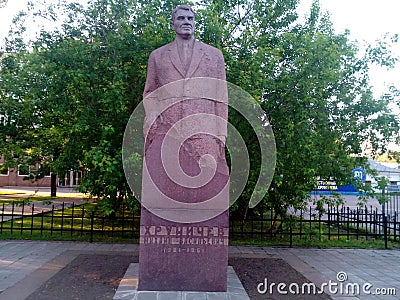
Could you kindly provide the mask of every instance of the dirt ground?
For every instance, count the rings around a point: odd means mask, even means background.
[[[26,299],[31,300],[74,300],[76,299],[89,300],[112,299],[120,282],[124,275],[130,263],[137,262],[137,257],[130,255],[99,255],[81,254],[75,258],[72,262],[62,269]]]
[[[255,300],[262,299],[322,299],[320,300],[331,299],[328,295],[324,294],[318,295],[294,295],[288,292],[287,294],[279,294],[276,287],[279,283],[284,283],[288,286],[293,283],[297,283],[300,287],[305,283],[311,282],[305,278],[302,274],[298,272],[282,259],[278,258],[229,258],[229,265],[232,265],[250,298]],[[269,286],[272,282],[276,284],[271,293],[260,294],[257,290],[258,283],[265,282],[266,278]],[[288,291],[288,287],[286,287],[285,291]]]
[[[123,276],[130,263],[134,262],[138,262],[138,257],[133,255],[121,254],[116,255],[80,254],[74,260],[45,283],[26,299],[31,300],[70,300],[74,299],[91,300],[104,300],[112,299]],[[300,285],[309,281],[304,276],[295,270],[283,260],[278,258],[229,258],[229,265],[232,265],[251,299],[331,299],[326,295],[279,295],[276,290],[272,294],[266,294],[262,295],[257,292],[257,287],[258,283],[263,282],[266,277],[269,283],[273,282],[277,284],[281,282],[289,283],[298,282]]]

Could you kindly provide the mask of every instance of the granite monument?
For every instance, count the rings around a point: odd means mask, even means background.
[[[227,288],[229,184],[229,171],[225,156],[225,144],[227,133],[228,103],[224,59],[221,51],[194,38],[195,24],[195,13],[190,6],[180,5],[172,11],[171,27],[177,33],[174,41],[153,51],[149,58],[143,100],[146,115],[144,124],[145,146],[142,181],[139,265],[139,290],[166,291],[190,291],[225,292]]]

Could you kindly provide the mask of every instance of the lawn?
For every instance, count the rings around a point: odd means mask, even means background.
[[[101,201],[61,210],[56,210],[46,213],[28,216],[0,223],[0,239],[62,240],[69,240],[99,242],[117,242],[138,243],[140,229],[140,217],[125,208],[112,217],[103,215]],[[371,248],[382,249],[386,247],[383,239],[365,231],[357,232],[355,228],[338,227],[334,224],[328,225],[325,221],[311,220],[300,220],[297,216],[285,221],[279,220],[272,224],[270,220],[241,222],[230,220],[230,245],[253,245],[311,247],[324,248],[339,247],[362,248]],[[388,248],[400,248],[399,239],[388,239]],[[48,197],[43,197],[47,200],[53,200]]]

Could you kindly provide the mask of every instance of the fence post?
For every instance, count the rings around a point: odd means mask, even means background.
[[[328,238],[330,241],[331,237],[331,207],[328,203]]]
[[[30,232],[31,236],[33,234],[34,220],[34,204],[32,204],[31,213],[31,225]]]
[[[394,241],[398,240],[397,239],[397,217],[398,215],[397,210],[394,214],[394,221],[393,219],[394,227],[393,225],[394,231]]]
[[[368,231],[368,209],[366,205],[364,210],[365,214],[363,216],[363,226],[365,226],[365,237],[367,241],[368,238],[368,234],[369,236]]]
[[[132,238],[134,238],[135,234],[135,211],[133,211],[132,214]],[[232,230],[233,228],[233,222],[230,222],[231,226]]]
[[[14,206],[15,204],[13,200],[12,205],[11,220],[11,236],[13,233],[14,217]]]
[[[369,232],[372,232],[372,224],[373,222],[372,223],[373,212],[373,208],[371,204],[370,208],[369,219]]]
[[[55,207],[53,203],[51,213],[51,223],[50,232],[50,236],[54,235],[53,234],[54,218],[54,211]]]
[[[43,232],[44,228],[43,229],[44,223],[44,212],[42,209],[41,214],[41,223],[40,232],[41,236],[43,236]]]
[[[273,226],[274,222],[273,213],[273,208],[271,208],[270,211],[270,231],[269,229],[270,234],[270,238],[272,239],[273,233]]]
[[[385,249],[389,248],[388,247],[388,241],[387,226],[387,217],[384,213],[383,216],[383,221],[384,231],[384,235]]]
[[[4,233],[3,232],[3,228],[4,214],[5,206],[3,202],[2,208],[1,219],[0,234]]]
[[[350,209],[351,208],[347,207],[347,215],[346,213],[347,221],[347,240],[350,240],[350,224],[351,218],[350,213]]]
[[[301,209],[300,212],[300,218],[299,223],[300,221],[299,225],[300,223],[300,229],[299,236],[301,241],[302,239],[302,232],[303,216],[303,209]]]
[[[318,214],[319,215],[318,219],[318,223],[319,237],[320,242],[322,239],[321,223],[321,221],[322,215],[320,211]]]
[[[385,216],[386,212],[385,205],[385,201],[384,200],[381,206],[382,210],[382,214],[384,214]],[[382,191],[382,199],[385,199],[385,188],[383,188]]]
[[[81,238],[83,235],[84,219],[85,212],[84,207],[84,205],[82,205],[81,210],[81,223],[80,234]]]
[[[357,214],[357,218],[356,221],[357,219],[356,228],[356,238],[358,241],[359,237],[359,221],[360,223],[359,216],[359,207],[357,207],[356,214]]]
[[[122,208],[122,238],[124,237],[124,233],[125,217],[125,205],[123,205]]]
[[[94,223],[94,212],[92,212],[91,215],[91,223],[90,238],[90,243],[94,242],[93,241],[93,237]]]
[[[292,215],[290,215],[290,225],[289,223],[290,227],[289,225],[290,240],[290,248],[292,248],[293,244],[293,236],[292,221]]]
[[[340,220],[339,207],[337,204],[336,209],[336,215],[337,231],[337,240],[340,240]]]
[[[61,219],[61,223],[60,234],[62,237],[64,225],[64,213],[65,207],[65,203],[63,200],[62,204]]]
[[[75,205],[73,201],[72,205],[71,216],[71,222],[70,233],[71,238],[73,234],[74,220],[74,209]]]
[[[310,205],[309,210],[310,208],[309,215],[309,233],[310,231],[309,235],[309,239],[312,240],[312,209]]]
[[[21,236],[23,233],[24,220],[25,208],[25,201],[23,201],[22,204],[21,220],[20,233]]]
[[[263,229],[264,221],[263,213],[264,207],[264,201],[262,201],[261,204],[261,226],[260,239],[262,239],[264,232],[264,227]]]

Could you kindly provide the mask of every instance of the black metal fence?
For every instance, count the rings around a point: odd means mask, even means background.
[[[272,209],[267,217],[254,216],[249,218],[244,222],[239,223],[231,220],[230,225],[230,237],[253,239],[274,239],[278,238],[282,241],[286,241],[291,246],[303,240],[341,240],[364,239],[368,241],[379,239],[383,240],[387,249],[389,240],[400,241],[400,224],[397,211],[393,211],[389,214],[382,213],[378,208],[369,207],[359,208],[354,208],[334,206],[329,206],[323,214],[310,207],[306,210],[301,210],[285,218],[274,219]]]
[[[398,212],[394,212],[389,215],[387,215],[381,212],[376,208],[375,209],[371,207],[368,209],[367,207],[363,208],[351,209],[341,207],[343,208],[333,208],[328,215],[331,218],[332,222],[336,222],[340,226],[345,229],[348,235],[350,235],[350,228],[352,232],[351,235],[357,238],[361,235],[366,237],[379,238],[383,237],[386,243],[389,238],[395,241],[399,239],[399,230],[400,230],[398,218]]]
[[[34,204],[29,205],[13,203],[10,205],[3,205],[0,210],[0,235],[9,236],[13,236],[18,235],[29,238],[29,236],[36,237],[40,236],[69,239],[88,240],[92,242],[96,240],[131,239],[137,239],[139,236],[139,229],[140,217],[123,207],[120,214],[108,216],[99,215],[85,205],[75,206],[73,202],[69,207],[63,203],[60,208],[53,205],[49,209],[38,211]]]
[[[377,239],[383,239],[386,247],[389,240],[399,241],[400,229],[397,211],[387,215],[371,207],[351,209],[347,207],[328,207],[326,213],[322,214],[310,207],[306,210],[299,211],[284,218],[276,218],[273,209],[263,216],[250,216],[245,221],[230,219],[230,238],[235,239],[261,241],[269,240],[278,244],[291,246],[299,244],[303,241],[341,240],[362,239],[368,240]],[[11,237],[34,238],[47,237],[52,238],[87,240],[91,242],[99,240],[101,241],[138,240],[140,232],[140,216],[124,208],[116,216],[108,217],[99,215],[85,205],[68,207],[63,203],[61,207],[52,206],[48,211],[38,211],[34,205],[14,204],[0,207],[0,235],[4,238]]]
[[[387,200],[384,204],[383,203],[381,208],[382,212],[388,215],[393,215],[400,212],[400,192],[389,192],[385,191],[385,195],[387,196]],[[397,187],[396,185],[397,189],[399,189],[398,185]],[[391,189],[394,190],[394,188]]]

